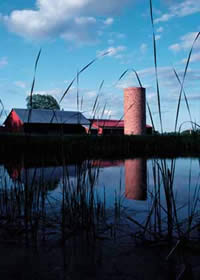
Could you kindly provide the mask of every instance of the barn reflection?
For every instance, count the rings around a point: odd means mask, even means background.
[[[76,180],[83,178],[79,183],[83,183],[85,179],[86,174],[89,179],[93,182],[95,177],[95,186],[98,187],[98,176],[101,176],[101,179],[103,182],[107,180],[104,172],[94,172],[100,169],[103,171],[107,170],[107,168],[111,168],[110,175],[115,168],[124,169],[124,183],[125,187],[124,192],[126,198],[130,200],[147,200],[147,163],[146,159],[138,158],[140,159],[114,160],[116,161],[106,160],[96,160],[88,161],[77,164],[69,164],[65,166],[60,165],[56,166],[43,166],[40,164],[29,165],[20,163],[10,163],[5,165],[8,173],[13,182],[19,182],[25,185],[34,186],[45,186],[46,191],[52,191],[56,189],[63,180],[64,177],[70,178]],[[105,184],[106,187],[106,181]]]
[[[45,186],[46,190],[51,191],[55,190],[58,186],[63,177],[63,173],[64,174],[69,177],[75,177],[76,175],[76,165],[68,165],[68,166],[64,168],[63,166],[56,166],[40,167],[42,166],[34,167],[25,167],[22,165],[6,165],[6,168],[8,173],[10,177],[14,182],[18,182],[31,186]]]

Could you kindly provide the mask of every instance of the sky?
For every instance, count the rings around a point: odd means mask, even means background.
[[[5,111],[1,118],[2,123],[12,108],[26,108],[26,98],[30,93],[34,72],[34,66],[38,51],[42,48],[41,54],[38,64],[34,93],[45,94],[51,94],[59,101],[65,91],[80,69],[96,58],[93,64],[80,74],[60,104],[61,108],[65,110],[81,110],[86,117],[92,117],[96,96],[99,95],[95,116],[107,118],[119,119],[123,117],[123,89],[130,86],[138,86],[138,82],[132,69],[136,70],[143,85],[146,89],[146,98],[150,106],[156,129],[160,131],[154,60],[154,55],[149,0],[33,0],[0,0],[0,98],[4,105]],[[195,37],[200,30],[200,2],[196,0],[152,0],[153,6],[153,14],[157,53],[158,75],[163,130],[167,132],[174,130],[178,99],[181,88],[173,69],[176,70],[182,82],[186,61]],[[184,88],[190,108],[193,122],[200,123],[200,91],[200,39],[195,43],[184,84]],[[188,111],[184,99],[182,99],[180,109],[178,124],[183,130],[190,127]],[[121,74],[129,69],[128,73],[119,81]],[[151,123],[147,110],[147,123]],[[77,105],[77,95],[80,97]],[[106,56],[101,55],[108,51]]]

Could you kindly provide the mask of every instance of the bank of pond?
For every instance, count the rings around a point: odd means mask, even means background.
[[[114,158],[142,156],[146,156],[150,157],[155,156],[168,157],[185,156],[189,155],[198,156],[200,152],[200,134],[184,135],[178,134],[168,135],[170,134],[162,135],[128,136],[118,135],[99,136],[89,135],[84,136],[78,135],[76,136],[72,135],[65,136],[25,134],[1,133],[0,136],[0,150],[2,158],[7,158],[13,155],[17,156],[24,152],[34,157],[46,152],[47,157],[49,153],[61,156],[64,154],[68,154],[68,158],[96,158],[94,157],[103,158]]]

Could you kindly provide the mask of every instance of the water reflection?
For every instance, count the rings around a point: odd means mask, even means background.
[[[11,165],[7,165],[5,166],[10,177],[14,182],[18,182],[32,186],[40,186],[44,185],[48,191],[50,191],[54,190],[58,187],[60,182],[63,177],[64,170],[63,166],[56,166],[40,167],[42,166],[34,167],[25,167],[21,165],[17,165],[13,166]],[[76,175],[76,166],[74,165],[68,165],[65,169],[65,174],[70,177],[75,177]]]
[[[21,163],[11,165],[13,164],[6,164],[5,166],[9,175],[13,182],[18,182],[32,186],[40,186],[44,185],[47,190],[51,191],[57,189],[62,181],[64,174],[69,178],[77,179],[77,177],[83,176],[83,174],[87,168],[80,168],[85,166],[83,162],[82,165],[68,165],[64,167],[62,166],[44,166],[38,165],[33,167],[27,166]],[[93,170],[100,169],[104,172],[100,174],[100,178],[97,182],[96,186],[98,186],[98,181],[107,181],[106,174],[106,169],[108,169],[111,177],[114,179],[115,175],[112,176],[112,170],[119,172],[119,168],[124,170],[124,178],[121,178],[125,185],[125,197],[130,200],[147,200],[147,163],[146,159],[129,159],[124,161],[95,160],[91,162],[91,166]]]
[[[147,198],[147,164],[146,159],[140,159],[142,158],[138,159],[131,159],[125,160],[125,196],[127,199],[138,200],[146,200]]]

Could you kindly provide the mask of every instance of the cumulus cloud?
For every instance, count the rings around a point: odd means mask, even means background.
[[[2,68],[8,64],[8,61],[6,57],[2,57],[0,60],[0,68]]]
[[[181,50],[187,50],[191,48],[195,38],[196,37],[198,33],[196,32],[190,32],[186,34],[180,38],[180,42],[178,43],[173,44],[169,46],[169,49],[175,52],[177,52]],[[197,40],[197,41],[194,46],[195,49],[200,49],[200,40]]]
[[[171,4],[169,8],[169,12],[161,15],[159,18],[155,19],[155,23],[164,22],[166,22],[175,17],[182,17],[190,15],[195,13],[199,13],[200,11],[200,2],[195,0],[185,0],[177,3],[176,1],[171,1]]]
[[[104,23],[109,24],[113,23],[113,18],[108,16],[112,16],[120,12],[121,10],[130,0],[119,1],[113,0],[71,0],[59,0],[55,1],[49,0],[37,0],[36,2],[35,9],[31,10],[13,10],[10,15],[3,16],[3,20],[9,30],[27,38],[38,39],[55,37],[57,36],[69,40],[73,40],[88,41],[92,40],[95,36],[97,28],[102,24],[98,19],[99,16],[107,17]]]

